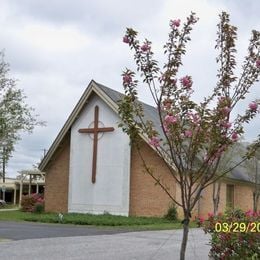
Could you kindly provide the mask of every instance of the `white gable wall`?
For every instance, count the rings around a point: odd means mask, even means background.
[[[69,182],[68,212],[77,212],[99,214],[106,212],[119,215],[128,215],[129,211],[130,163],[130,154],[129,137],[123,133],[121,129],[117,127],[119,119],[118,115],[101,99],[95,95],[89,101],[71,128],[70,173]],[[94,109],[97,104],[99,107],[99,120],[103,125],[99,124],[99,127],[114,127],[115,131],[99,134],[97,153],[97,160],[96,183],[93,184],[91,180],[92,172],[93,142],[93,134],[81,133],[77,132],[81,128],[89,128],[90,124],[94,121]]]

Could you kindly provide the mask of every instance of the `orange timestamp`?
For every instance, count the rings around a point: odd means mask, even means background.
[[[247,223],[243,222],[229,222],[231,223],[225,222],[217,222],[214,227],[215,231],[219,233],[220,232],[229,233],[227,232],[240,233],[244,233],[249,232],[256,233],[260,232],[260,222],[251,222]]]

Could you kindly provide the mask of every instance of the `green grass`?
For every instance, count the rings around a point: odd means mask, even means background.
[[[2,205],[0,206],[0,210],[3,209],[13,209],[18,208],[18,205],[8,204],[4,205]]]
[[[132,217],[116,216],[107,214],[101,215],[82,214],[74,213],[64,214],[63,224],[88,225],[107,227],[127,228],[133,230],[152,230],[171,229],[175,229],[182,228],[181,222],[172,222],[163,218],[149,217]],[[19,221],[25,221],[47,223],[60,223],[59,219],[57,214],[53,213],[44,213],[40,214],[23,212],[19,211],[11,211],[7,212],[2,211],[4,212],[0,212],[0,220]],[[191,223],[191,227],[195,227],[195,223]]]

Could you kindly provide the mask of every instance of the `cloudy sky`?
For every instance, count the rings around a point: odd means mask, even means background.
[[[29,169],[41,159],[44,149],[48,149],[91,79],[122,92],[121,75],[122,70],[126,67],[134,68],[131,53],[127,46],[121,42],[126,27],[132,27],[140,32],[141,39],[146,38],[151,40],[158,59],[163,63],[163,54],[162,47],[167,37],[170,19],[180,18],[182,22],[191,11],[195,11],[200,18],[192,34],[192,41],[189,45],[187,55],[184,60],[184,68],[181,73],[192,75],[196,93],[194,98],[199,99],[213,88],[216,80],[216,71],[217,67],[215,61],[216,53],[214,49],[216,34],[216,25],[218,21],[218,14],[223,10],[230,13],[232,23],[238,27],[238,61],[241,62],[246,53],[248,40],[252,29],[260,30],[259,14],[260,10],[260,2],[256,0],[232,1],[217,0],[213,1],[199,0],[163,0],[159,1],[151,0],[134,0],[130,1],[114,0],[54,0],[50,1],[40,0],[0,0],[0,50],[5,50],[6,60],[11,66],[11,77],[18,79],[17,86],[23,90],[27,96],[27,103],[34,108],[39,115],[39,119],[48,122],[46,127],[36,128],[32,135],[22,134],[22,140],[16,145],[16,151],[8,164],[7,175],[14,177],[20,169]],[[252,141],[260,129],[260,121],[258,117],[247,130],[246,140]],[[260,96],[260,85],[258,82],[250,94],[249,100]],[[139,96],[143,101],[151,102],[144,89]]]

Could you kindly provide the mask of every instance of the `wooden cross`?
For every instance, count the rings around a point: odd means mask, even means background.
[[[104,127],[98,128],[99,118],[99,107],[97,106],[95,106],[94,117],[94,127],[92,128],[87,128],[79,129],[78,132],[81,133],[93,133],[94,135],[93,146],[93,150],[92,169],[92,183],[95,183],[96,181],[96,173],[97,155],[97,149],[98,137],[98,133],[105,132],[109,132],[114,131],[114,128],[112,127]]]

